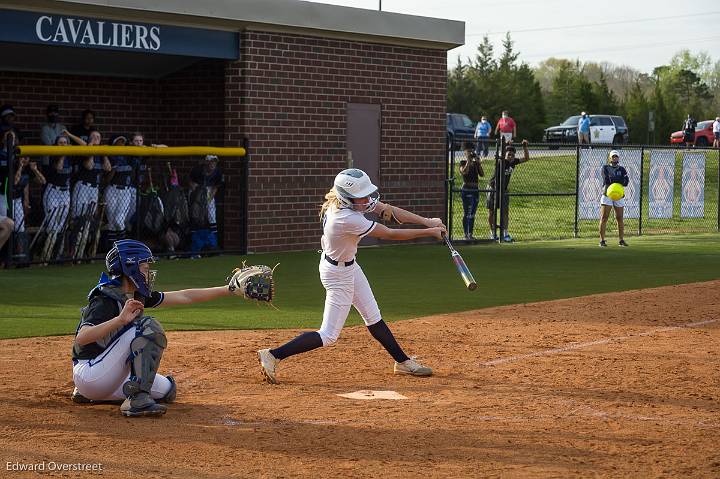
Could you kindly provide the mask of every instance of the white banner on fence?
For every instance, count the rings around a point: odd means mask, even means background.
[[[600,200],[603,194],[604,187],[602,175],[602,168],[607,162],[608,155],[610,150],[602,148],[580,149],[580,160],[578,180],[578,219],[600,219]],[[641,177],[640,173],[642,157],[641,150],[620,150],[620,164],[628,171],[629,183],[625,188],[625,194],[626,206],[624,210],[624,218],[638,218],[640,213],[640,185]]]
[[[625,199],[626,205],[624,209],[624,218],[640,218],[640,212],[641,171],[642,159],[642,150],[625,150],[619,150],[620,154],[620,160],[619,164],[625,168],[628,174],[629,182],[625,189]]]
[[[675,150],[653,150],[650,154],[650,161],[648,199],[649,209],[648,214],[648,218],[673,218],[674,188]]]
[[[686,218],[700,218],[704,217],[704,198],[705,176],[705,155],[702,153],[685,152],[683,156],[682,185],[681,208],[681,217]]]

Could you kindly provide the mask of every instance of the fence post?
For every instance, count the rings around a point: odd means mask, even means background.
[[[716,209],[717,221],[717,230],[720,231],[720,150],[719,148],[716,152],[718,156],[718,170],[717,174],[718,180],[718,201]]]
[[[6,149],[7,171],[7,175],[5,187],[5,191],[0,192],[7,204],[7,217],[15,222],[14,207],[14,202],[15,154],[15,144],[14,135],[8,135],[5,144]],[[5,268],[12,266],[15,247],[15,224],[10,232],[8,240],[6,243],[6,253]]]
[[[643,203],[643,196],[644,174],[644,158],[645,148],[643,145],[641,148],[640,180],[639,203],[639,215],[638,236],[642,236],[642,225]]]
[[[448,229],[448,237],[451,241],[453,240],[452,227],[452,191],[451,178],[452,172],[451,168],[452,156],[452,143],[450,137],[446,137],[446,150],[445,165],[446,169],[445,190],[445,200],[444,211],[445,223]]]
[[[242,236],[243,242],[241,249],[241,255],[247,255],[248,249],[248,235],[249,237],[248,226],[249,200],[249,174],[250,148],[249,144],[250,142],[248,137],[244,137],[243,142],[243,148],[245,149],[244,166],[242,176],[243,204]],[[225,222],[225,218],[223,218],[223,222]]]
[[[575,199],[575,207],[574,230],[574,238],[578,238],[579,232],[578,226],[579,206],[579,173],[580,151],[580,145],[576,145],[576,166]]]

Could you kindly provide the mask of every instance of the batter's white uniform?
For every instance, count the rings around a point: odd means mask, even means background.
[[[345,208],[337,210],[331,207],[327,210],[323,220],[322,253],[319,266],[320,279],[326,290],[326,298],[322,324],[319,332],[324,346],[329,346],[337,342],[352,305],[359,312],[368,327],[382,320],[380,311],[368,281],[361,268],[355,259],[358,243],[375,228],[376,222],[367,219],[361,212]],[[339,264],[332,264],[328,259]]]

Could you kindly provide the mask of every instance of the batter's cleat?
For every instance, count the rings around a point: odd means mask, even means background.
[[[620,240],[619,242],[619,246],[624,247],[628,247],[628,245],[624,240]]]
[[[168,407],[157,403],[152,399],[148,393],[142,392],[126,399],[120,407],[120,411],[123,416],[130,417],[155,416],[165,415]]]
[[[399,375],[428,376],[432,376],[432,369],[423,365],[412,359],[409,359],[401,363],[395,362],[394,367],[394,374]]]
[[[92,404],[94,401],[90,399],[86,398],[86,397],[79,393],[79,392],[76,386],[72,393],[71,397],[72,401],[78,404]]]
[[[600,247],[607,247],[607,244],[605,240],[601,240],[599,244]]]
[[[261,373],[264,380],[270,384],[278,384],[276,377],[276,366],[281,361],[273,356],[269,349],[263,349],[258,351],[257,351],[259,363],[261,367]]]

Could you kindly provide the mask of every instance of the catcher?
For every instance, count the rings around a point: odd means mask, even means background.
[[[107,273],[102,273],[99,282],[88,294],[89,304],[82,309],[81,319],[76,331],[72,352],[74,389],[72,398],[76,403],[121,402],[120,411],[123,416],[154,416],[164,414],[168,408],[164,405],[175,401],[177,386],[172,376],[158,375],[158,368],[168,340],[160,323],[152,317],[145,314],[145,309],[203,302],[230,295],[237,295],[261,301],[271,301],[273,294],[272,270],[266,266],[251,266],[235,270],[224,286],[164,292],[154,291],[152,286],[157,272],[149,269],[155,258],[149,248],[141,242],[133,240],[115,241],[106,258]]]

